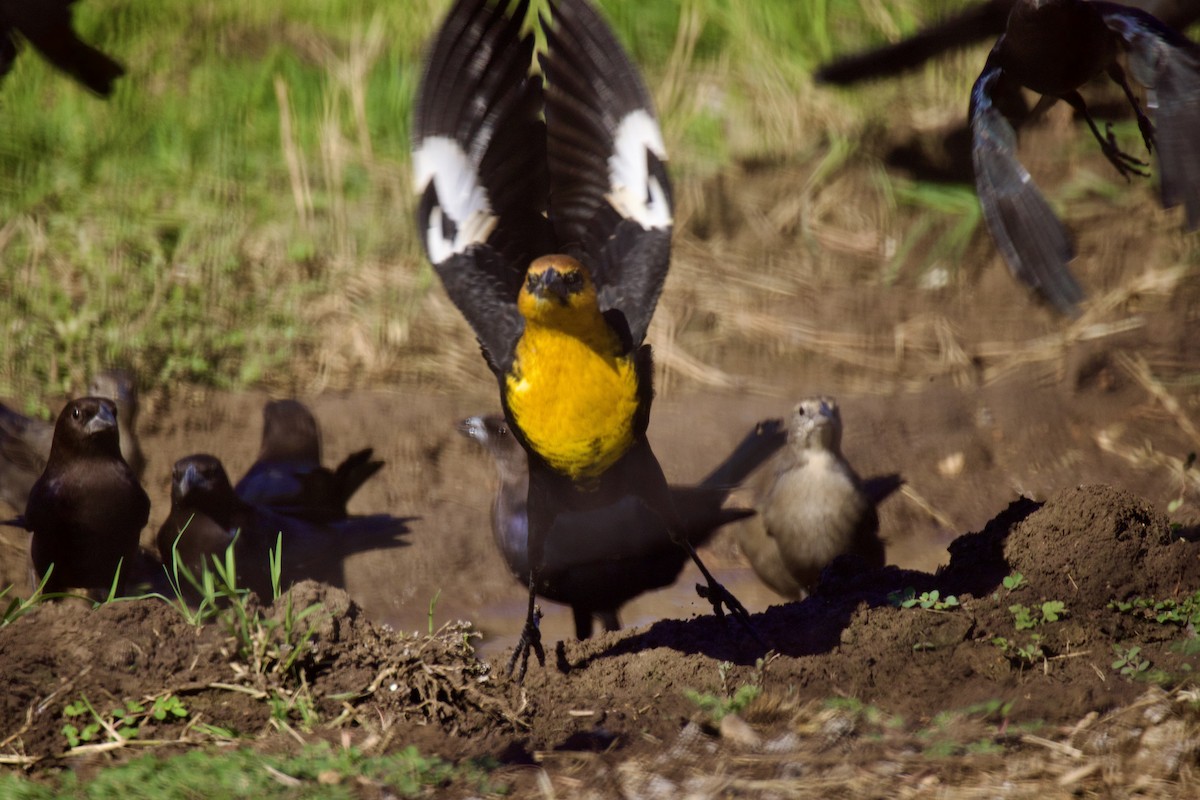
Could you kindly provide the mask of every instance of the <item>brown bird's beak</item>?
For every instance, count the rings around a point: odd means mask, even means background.
[[[117,422],[111,402],[101,402],[97,413],[88,421],[84,427],[85,434],[92,435],[97,433],[115,428],[117,424]]]

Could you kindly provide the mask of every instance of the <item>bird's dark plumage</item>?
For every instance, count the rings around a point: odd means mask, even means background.
[[[1016,0],[985,0],[967,6],[960,11],[946,16],[914,34],[896,42],[858,53],[839,57],[817,69],[815,76],[818,81],[831,84],[846,85],[866,80],[890,77],[918,68],[932,58],[1002,34]],[[1200,0],[1130,0],[1125,5],[1147,12],[1171,27],[1181,31],[1200,19]]]
[[[162,561],[171,572],[176,556],[195,576],[215,558],[223,559],[226,549],[233,543],[239,584],[250,589],[264,599],[270,599],[272,588],[268,555],[282,535],[281,590],[297,581],[308,578],[344,586],[343,560],[352,553],[401,545],[400,535],[408,531],[405,520],[384,515],[356,517],[321,524],[288,517],[246,502],[237,496],[220,461],[211,455],[186,456],[175,463],[172,475],[172,509],[157,534],[156,543]]]
[[[674,583],[687,560],[687,554],[672,541],[662,520],[635,496],[626,496],[609,506],[583,512],[559,514],[547,536],[537,593],[544,598],[572,606],[578,639],[590,637],[595,615],[608,631],[617,629],[619,608],[638,595]],[[492,513],[493,536],[502,556],[517,579],[527,581],[530,569],[528,549],[528,458],[501,416],[476,416],[463,421],[458,430],[484,447],[493,457],[500,477]],[[672,486],[671,491],[686,536],[693,547],[703,545],[722,526],[754,514],[748,509],[722,507],[730,492],[783,445],[787,436],[781,420],[762,421],[715,470],[695,486]]]
[[[1018,0],[1009,17],[1006,30],[997,42],[973,88],[969,111],[977,189],[987,226],[1014,275],[1039,292],[1063,313],[1076,314],[1083,292],[1066,266],[1074,254],[1071,239],[1018,159],[1014,126],[1001,111],[999,100],[1012,95],[1021,86],[1069,103],[1084,117],[1107,158],[1123,176],[1142,175],[1144,163],[1119,150],[1111,134],[1101,134],[1077,89],[1092,78],[1105,72],[1121,86],[1134,109],[1148,152],[1157,147],[1163,206],[1183,205],[1188,229],[1200,227],[1200,99],[1200,47],[1143,11],[1096,0]],[[1133,77],[1150,91],[1157,127],[1142,112],[1115,57],[1125,51]]]
[[[0,78],[10,70],[19,48],[15,33],[24,38],[50,63],[76,80],[98,95],[105,96],[111,94],[113,82],[125,73],[124,68],[109,56],[81,40],[73,29],[71,19],[73,0],[0,0]]]
[[[262,444],[256,461],[235,487],[236,494],[246,502],[268,508],[283,515],[318,522],[341,520],[348,516],[347,504],[355,492],[383,466],[383,461],[372,460],[373,449],[369,448],[352,453],[333,471],[321,465],[321,437],[317,422],[307,407],[295,400],[270,401],[264,406]]]
[[[140,533],[148,519],[150,502],[134,474],[121,456],[115,403],[105,398],[87,397],[68,402],[55,424],[51,452],[44,471],[31,489],[23,518],[24,526],[32,532],[31,553],[35,574],[39,582],[54,564],[45,591],[56,592],[82,587],[94,596],[104,596],[111,588],[120,563],[122,572],[117,584],[118,593],[123,591],[125,577],[132,568]]]
[[[527,0],[515,3],[458,0],[433,41],[415,103],[413,165],[419,202],[417,224],[427,253],[450,296],[476,334],[498,382],[507,422],[529,457],[530,601],[526,627],[509,668],[520,660],[522,677],[529,652],[543,658],[534,602],[547,537],[558,515],[609,506],[630,494],[640,497],[702,568],[716,611],[727,605],[745,622],[746,610],[711,577],[684,536],[665,478],[645,436],[653,391],[650,351],[643,343],[669,264],[672,205],[661,132],[641,77],[602,18],[586,0],[550,2],[550,22],[535,20],[546,34],[546,50],[538,55],[541,75],[531,73],[535,31],[522,29],[530,10]]]
[[[50,452],[54,429],[53,424],[28,417],[0,403],[0,499],[17,509],[24,509],[32,486],[45,468]],[[123,370],[113,369],[99,373],[89,387],[89,396],[108,398],[116,403],[122,455],[140,481],[144,470],[144,461],[136,433],[136,419],[138,404],[136,385],[131,374]]]

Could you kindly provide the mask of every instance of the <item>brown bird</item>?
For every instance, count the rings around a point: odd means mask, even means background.
[[[269,556],[282,536],[281,591],[296,581],[309,578],[344,587],[344,559],[353,553],[404,544],[398,537],[408,531],[407,520],[386,515],[363,516],[322,523],[288,517],[238,498],[221,462],[211,455],[197,454],[178,460],[172,471],[172,510],[156,535],[156,544],[163,563],[172,576],[176,559],[197,577],[213,558],[223,559],[228,546],[234,545],[238,583],[269,602],[273,593]]]
[[[0,403],[0,499],[19,510],[24,508],[33,485],[44,470],[50,453],[55,426],[48,422],[28,417]],[[90,385],[89,396],[112,399],[116,404],[122,456],[140,481],[144,470],[144,460],[136,433],[136,419],[138,404],[136,384],[129,372],[117,368],[100,372]]]
[[[74,0],[0,0],[0,78],[7,74],[19,50],[18,34],[30,43],[51,64],[72,77],[98,95],[105,96],[111,94],[113,82],[125,73],[124,68],[109,56],[81,40],[72,27],[71,10]]]
[[[537,592],[540,597],[572,606],[577,639],[591,636],[594,615],[608,631],[620,629],[618,611],[622,605],[643,593],[675,583],[689,555],[671,539],[664,522],[635,495],[628,495],[607,506],[584,511],[562,513],[555,519],[546,541]],[[782,447],[787,438],[782,419],[759,422],[727,458],[696,486],[671,486],[671,494],[687,539],[695,548],[707,542],[721,526],[754,515],[750,509],[722,507],[727,498],[753,471]],[[458,430],[484,447],[493,457],[500,477],[492,514],[493,535],[499,551],[515,577],[524,584],[529,577],[528,458],[502,416],[475,416],[461,422]]]
[[[849,554],[858,557],[867,568],[880,568],[885,564],[883,543],[878,536],[878,519],[875,505],[859,478],[841,453],[842,422],[836,402],[829,397],[806,399],[795,405],[787,447],[782,451],[773,481],[758,505],[759,516],[739,526],[738,542],[762,581],[784,597],[797,598],[812,590],[823,568],[839,556]]]
[[[82,588],[95,598],[107,595],[121,566],[115,585],[119,594],[124,590],[125,578],[134,563],[140,532],[148,520],[150,501],[121,454],[116,407],[110,399],[87,397],[69,402],[56,421],[50,455],[46,468],[31,490],[23,519],[23,527],[32,532],[31,553],[35,576],[39,582],[54,565],[45,588],[50,593]]]
[[[371,460],[373,449],[368,448],[352,453],[333,471],[321,465],[321,438],[318,424],[308,408],[296,400],[276,400],[264,405],[262,443],[257,460],[236,485],[235,492],[246,502],[268,508],[286,516],[314,521],[332,521],[348,518],[347,503],[356,491],[383,466],[384,462]]]

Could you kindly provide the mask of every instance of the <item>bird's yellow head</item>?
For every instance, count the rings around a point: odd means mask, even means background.
[[[598,311],[596,289],[588,270],[576,259],[563,255],[551,255],[536,259],[529,267],[518,298],[518,310],[526,319],[550,325],[559,325],[577,321],[590,320]]]

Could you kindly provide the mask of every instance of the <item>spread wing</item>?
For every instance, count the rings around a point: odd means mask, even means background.
[[[1155,137],[1158,153],[1162,202],[1166,209],[1183,204],[1189,230],[1200,228],[1200,46],[1149,14],[1135,9],[1104,2],[1095,2],[1106,25],[1122,38],[1128,50],[1130,69],[1135,79],[1150,91],[1149,104],[1155,121]]]
[[[506,371],[523,324],[515,303],[529,261],[550,251],[546,213],[547,181],[541,81],[531,75],[534,44],[533,32],[520,33],[530,2],[521,0],[508,16],[504,12],[507,2],[459,0],[443,24],[430,48],[415,104],[413,159],[415,187],[420,197],[417,222],[426,252],[449,295],[477,335],[494,370]]]
[[[1017,158],[1017,141],[1014,127],[997,107],[1014,85],[1007,81],[997,62],[998,43],[972,89],[969,116],[972,135],[972,154],[977,192],[985,220],[996,244],[1014,276],[1041,294],[1063,314],[1076,315],[1084,293],[1068,269],[1068,263],[1075,255],[1068,233]]]
[[[665,169],[666,152],[652,102],[637,70],[606,23],[587,0],[562,0],[553,7],[552,24],[547,31],[547,52],[539,57],[545,77],[545,115],[547,128],[550,189],[549,214],[558,243],[588,266],[598,290],[602,310],[619,309],[626,317],[635,347],[643,342],[669,266],[672,213],[671,187]]]

